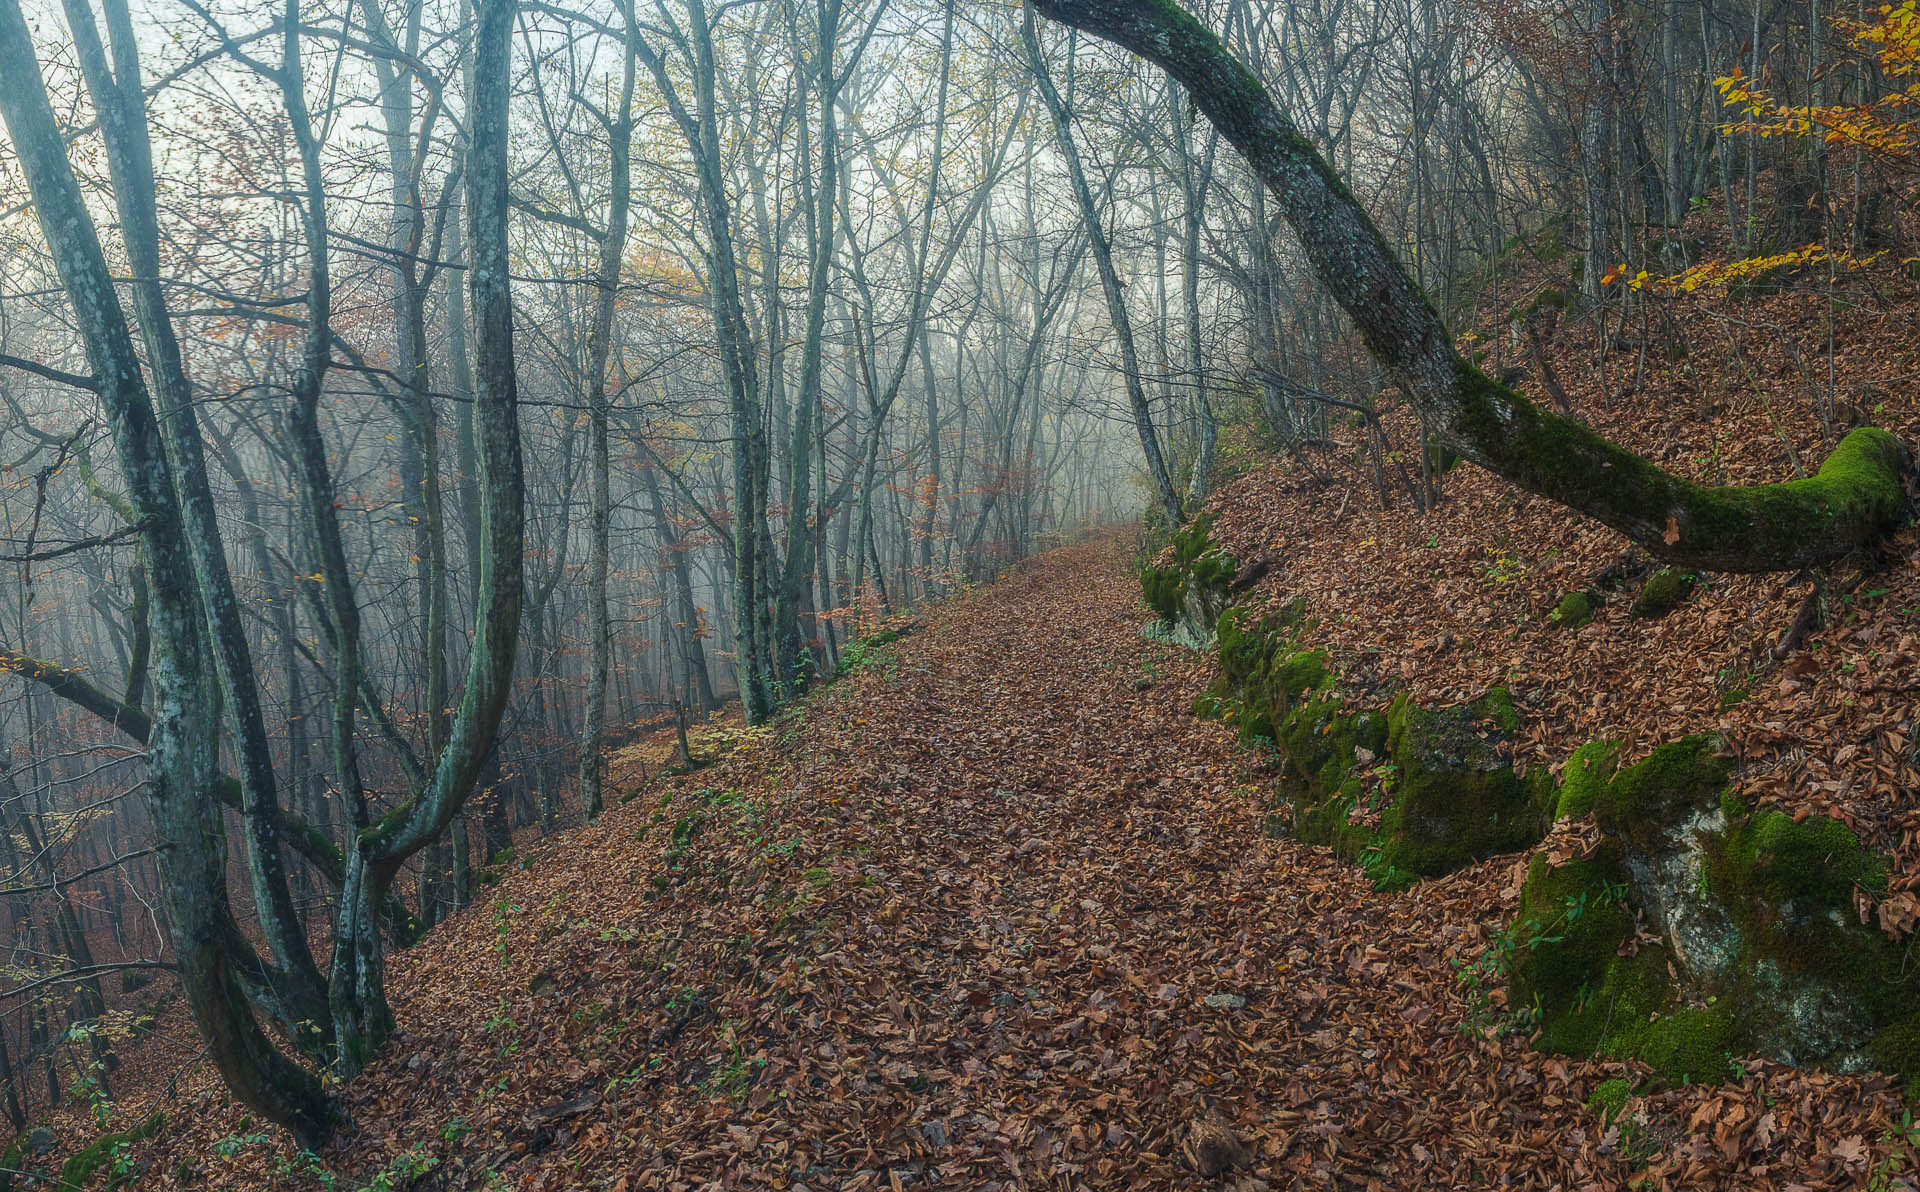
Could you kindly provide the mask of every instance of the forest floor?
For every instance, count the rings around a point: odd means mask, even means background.
[[[1357,868],[1262,829],[1273,778],[1267,760],[1188,708],[1213,672],[1213,657],[1143,640],[1132,534],[1113,533],[1034,559],[1006,579],[925,609],[913,633],[863,654],[863,665],[698,774],[649,784],[594,824],[547,841],[473,905],[391,964],[399,1033],[368,1073],[340,1091],[350,1121],[324,1159],[333,1178],[246,1119],[206,1074],[187,1079],[184,1112],[140,1152],[144,1188],[790,1189],[1023,1188],[1899,1188],[1912,1161],[1898,1141],[1902,1099],[1884,1078],[1821,1076],[1756,1061],[1732,1066],[1725,1085],[1645,1091],[1609,1126],[1586,1103],[1601,1081],[1637,1073],[1627,1065],[1547,1057],[1496,1031],[1500,993],[1472,976],[1493,935],[1510,917],[1524,857],[1504,857],[1400,893],[1376,893]]]

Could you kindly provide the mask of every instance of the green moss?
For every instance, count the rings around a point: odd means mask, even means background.
[[[1542,1050],[1584,1057],[1596,1055],[1639,1059],[1669,1081],[1700,1080],[1722,1075],[1740,1040],[1736,1020],[1723,1005],[1687,1006],[1677,1003],[1666,954],[1659,946],[1644,946],[1624,956],[1619,954],[1635,935],[1635,918],[1626,903],[1627,872],[1618,842],[1608,841],[1591,857],[1551,867],[1542,853],[1533,858],[1522,892],[1520,912],[1506,934],[1510,1003],[1536,1016]]]
[[[59,1187],[82,1188],[98,1172],[109,1165],[124,1146],[152,1137],[160,1129],[165,1119],[164,1112],[156,1110],[139,1124],[126,1131],[102,1136],[68,1159],[61,1169]],[[120,1187],[121,1180],[117,1178],[109,1182],[109,1187]]]
[[[1589,813],[1599,795],[1605,788],[1617,770],[1619,747],[1614,741],[1599,740],[1582,746],[1570,757],[1562,775],[1562,782],[1557,802],[1556,819],[1577,819]]]
[[[1611,1125],[1618,1119],[1633,1094],[1633,1082],[1624,1078],[1615,1078],[1603,1082],[1589,1095],[1587,1106],[1606,1125]]]
[[[1875,1067],[1882,1071],[1904,1075],[1909,1079],[1909,1089],[1920,1092],[1920,1080],[1915,1079],[1920,1073],[1920,1010],[1878,1031],[1869,1044],[1867,1052]]]
[[[1674,568],[1664,568],[1655,572],[1645,583],[1631,605],[1630,614],[1639,619],[1655,619],[1664,617],[1688,599],[1696,583],[1696,578],[1693,573]]]
[[[1162,568],[1149,566],[1141,572],[1141,582],[1145,603],[1166,623],[1170,624],[1177,620],[1182,608],[1185,588],[1184,576],[1178,568]]]
[[[1509,735],[1518,733],[1521,726],[1519,716],[1508,689],[1504,687],[1494,687],[1489,689],[1477,700],[1469,706],[1472,715],[1479,720],[1490,723],[1502,733]]]
[[[1860,921],[1853,908],[1858,893],[1881,894],[1886,890],[1886,864],[1838,820],[1754,809],[1724,790],[1730,767],[1713,738],[1692,737],[1660,747],[1640,763],[1609,776],[1616,748],[1602,741],[1583,748],[1569,764],[1560,804],[1570,811],[1589,803],[1605,835],[1594,855],[1553,868],[1536,856],[1523,889],[1519,914],[1507,933],[1512,998],[1539,1013],[1540,1045],[1548,1050],[1639,1058],[1671,1080],[1721,1078],[1730,1055],[1756,1051],[1787,1062],[1855,1067],[1865,1063],[1908,1076],[1920,1071],[1920,1024],[1905,946]],[[1653,899],[1645,920],[1686,955],[1671,957],[1657,944],[1620,956],[1635,930],[1633,915],[1606,893],[1628,889],[1630,872],[1637,896]]]
[[[29,1174],[25,1166],[24,1138],[16,1138],[4,1151],[0,1151],[0,1192],[13,1192],[15,1173]]]
[[[1190,583],[1195,589],[1223,593],[1233,584],[1237,569],[1237,562],[1232,556],[1216,551],[1202,556],[1193,562],[1190,569]]]
[[[1248,614],[1242,609],[1230,608],[1221,613],[1215,625],[1218,655],[1223,677],[1234,688],[1240,688],[1261,671],[1277,645],[1272,627],[1265,620],[1247,627]]]
[[[1381,714],[1371,711],[1347,712],[1337,696],[1329,694],[1303,700],[1275,721],[1275,739],[1298,778],[1296,801],[1318,804],[1334,796],[1347,781],[1356,759],[1356,749],[1363,748],[1377,757],[1385,751],[1386,724]]]
[[[1903,481],[1912,459],[1898,438],[1872,427],[1851,431],[1813,477],[1776,484],[1710,487],[1695,485],[1602,438],[1584,425],[1533,405],[1509,387],[1498,384],[1462,358],[1454,362],[1461,415],[1450,439],[1469,457],[1516,484],[1582,510],[1670,558],[1685,558],[1692,566],[1733,570],[1787,569],[1828,558],[1891,533],[1907,520]]]
[[[1717,755],[1720,745],[1718,738],[1697,735],[1659,746],[1647,758],[1617,775],[1604,789],[1596,792],[1591,806],[1602,828],[1619,834],[1631,847],[1652,848],[1657,835],[1705,807],[1724,789],[1731,767],[1731,760]]]
[[[1263,693],[1271,710],[1283,716],[1311,692],[1330,690],[1331,678],[1328,654],[1320,650],[1309,650],[1283,655],[1275,655],[1268,666]]]
[[[1171,543],[1176,562],[1184,568],[1191,568],[1194,563],[1214,548],[1210,538],[1210,531],[1215,519],[1213,514],[1204,512],[1195,517],[1183,528],[1173,533]]]
[[[1544,854],[1534,854],[1523,886],[1519,909],[1503,943],[1511,950],[1508,966],[1511,1004],[1539,1008],[1543,1030],[1565,1033],[1566,1027],[1557,1020],[1582,1008],[1590,999],[1596,977],[1604,973],[1635,926],[1624,901],[1626,874],[1619,849],[1603,848],[1597,855],[1552,867]]]
[[[1744,1049],[1740,1027],[1729,1007],[1717,1004],[1680,1009],[1625,1031],[1615,1038],[1613,1054],[1637,1058],[1673,1082],[1699,1082],[1724,1079],[1735,1054]]]
[[[1727,882],[1739,894],[1757,896],[1778,906],[1797,901],[1813,912],[1852,911],[1853,893],[1857,888],[1878,896],[1886,891],[1884,865],[1860,847],[1857,837],[1841,820],[1815,816],[1800,822],[1778,811],[1761,811],[1729,831],[1724,848]]]
[[[1163,567],[1148,565],[1141,570],[1140,577],[1144,601],[1168,627],[1178,621],[1186,609],[1189,597],[1198,596],[1211,617],[1224,602],[1237,573],[1237,560],[1215,547],[1210,538],[1213,515],[1204,512],[1170,536],[1171,563]],[[1212,629],[1213,625],[1200,625],[1202,633]]]
[[[1428,710],[1403,698],[1389,712],[1389,748],[1396,770],[1393,802],[1382,815],[1383,861],[1393,867],[1430,877],[1452,872],[1482,858],[1529,847],[1543,836],[1553,787],[1544,772],[1522,777],[1500,752],[1498,740],[1482,734],[1488,725],[1504,736],[1517,732],[1519,721],[1507,691],[1497,688],[1470,704]]]
[[[1575,630],[1591,621],[1594,614],[1591,600],[1585,592],[1574,592],[1566,594],[1550,613],[1548,619],[1559,627],[1569,630]]]

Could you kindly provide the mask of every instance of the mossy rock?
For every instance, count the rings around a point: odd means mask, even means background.
[[[1509,311],[1507,321],[1524,323],[1537,315],[1549,310],[1558,311],[1569,310],[1571,303],[1565,291],[1556,287],[1547,287],[1538,292],[1530,301]]]
[[[1691,595],[1696,584],[1696,577],[1693,573],[1674,568],[1664,568],[1655,572],[1644,584],[1630,607],[1632,617],[1643,619],[1656,619],[1665,617],[1686,601]]]
[[[1908,1077],[1910,1090],[1914,1089],[1916,1075],[1920,1075],[1920,1009],[1911,1014],[1878,1031],[1868,1045],[1867,1052],[1873,1067],[1882,1071],[1902,1074]]]
[[[1171,544],[1176,562],[1183,568],[1189,568],[1203,555],[1215,548],[1209,536],[1215,517],[1211,512],[1202,512],[1171,535]]]
[[[1519,1004],[1539,1007],[1541,1046],[1549,1050],[1640,1058],[1671,1079],[1719,1078],[1730,1055],[1756,1053],[1783,1063],[1857,1071],[1872,1067],[1908,1076],[1920,1074],[1920,979],[1910,973],[1906,946],[1861,921],[1853,909],[1857,893],[1884,894],[1887,865],[1838,820],[1753,809],[1724,792],[1730,769],[1716,738],[1692,737],[1660,747],[1642,762],[1605,778],[1613,747],[1600,742],[1569,768],[1561,804],[1588,803],[1605,835],[1594,856],[1554,868],[1535,858],[1512,929],[1512,995]],[[1625,958],[1617,955],[1635,928],[1626,906],[1567,925],[1555,909],[1622,887],[1659,942]]]
[[[1720,796],[1732,770],[1732,760],[1723,755],[1724,742],[1716,736],[1696,735],[1661,745],[1639,763],[1615,774],[1604,786],[1595,790],[1590,804],[1602,828],[1621,836],[1632,850],[1650,851],[1657,846],[1657,836],[1694,816]]]
[[[1404,697],[1388,712],[1390,754],[1396,767],[1393,801],[1382,816],[1383,861],[1392,867],[1424,876],[1440,876],[1490,856],[1528,848],[1544,835],[1553,784],[1544,772],[1520,776],[1500,747],[1520,727],[1508,692],[1497,688],[1468,704],[1424,710]]]
[[[1548,615],[1548,620],[1559,627],[1571,631],[1578,629],[1593,620],[1594,610],[1591,598],[1584,592],[1574,592],[1566,594]]]
[[[1274,626],[1264,619],[1248,626],[1249,613],[1245,609],[1229,608],[1220,614],[1215,623],[1218,657],[1223,677],[1234,689],[1242,688],[1266,666],[1279,644]]]
[[[1146,566],[1140,573],[1143,601],[1159,616],[1161,631],[1156,637],[1181,644],[1203,643],[1213,633],[1218,618],[1224,613],[1237,570],[1237,560],[1215,547],[1210,538],[1213,515],[1204,512],[1170,536],[1171,562],[1166,566]]]
[[[1275,740],[1300,780],[1295,802],[1320,803],[1335,796],[1347,781],[1356,762],[1357,750],[1364,749],[1377,758],[1385,753],[1387,730],[1385,717],[1371,709],[1348,713],[1338,696],[1327,694],[1303,699],[1275,721]]]
[[[1140,576],[1144,602],[1166,623],[1171,624],[1177,620],[1183,603],[1185,580],[1179,568],[1165,568],[1149,566],[1142,571]]]
[[[35,1173],[26,1167],[25,1144],[24,1138],[16,1138],[4,1151],[0,1151],[0,1192],[14,1192],[14,1184],[15,1172],[28,1177],[30,1183],[39,1183],[34,1177]]]
[[[1691,1006],[1678,1001],[1665,949],[1653,945],[1620,955],[1635,933],[1634,916],[1626,900],[1630,889],[1624,855],[1617,842],[1608,841],[1590,857],[1551,867],[1543,854],[1535,854],[1522,890],[1520,912],[1506,934],[1510,1004],[1538,1018],[1538,1046],[1547,1051],[1573,1055],[1639,1059],[1671,1082],[1703,1080],[1724,1075],[1739,1039],[1734,1017],[1719,1005]]]
[[[1312,693],[1330,691],[1333,682],[1329,656],[1323,651],[1318,649],[1276,654],[1271,656],[1262,674],[1258,674],[1258,697],[1264,701],[1271,715],[1283,717]]]
[[[1556,809],[1556,819],[1577,819],[1589,813],[1597,799],[1617,771],[1619,747],[1614,741],[1600,740],[1581,746],[1569,759],[1563,773]]]

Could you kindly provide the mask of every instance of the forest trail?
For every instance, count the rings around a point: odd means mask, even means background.
[[[426,1187],[672,1189],[1625,1187],[1637,1171],[1583,1103],[1595,1082],[1625,1068],[1558,1060],[1462,1027],[1484,1004],[1451,962],[1472,963],[1507,916],[1517,857],[1395,894],[1375,893],[1354,866],[1262,831],[1265,764],[1222,724],[1189,714],[1212,659],[1143,640],[1128,536],[1112,534],[1032,560],[1007,579],[928,610],[922,627],[712,768],[676,782],[664,807],[657,784],[591,827],[563,836],[393,965],[400,1034],[365,1079],[343,1089],[355,1121],[330,1157],[343,1165],[435,1159]],[[1708,1121],[1790,1140],[1796,1111],[1789,1100],[1760,1127],[1757,1095],[1736,1095]],[[208,1138],[196,1147],[206,1187],[232,1186]],[[1199,1145],[1225,1128],[1245,1146]],[[1198,1170],[1240,1162],[1209,1181]],[[1797,1112],[1818,1118],[1817,1092]]]

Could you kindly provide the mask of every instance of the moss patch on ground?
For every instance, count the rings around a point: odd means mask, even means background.
[[[1693,573],[1674,568],[1663,568],[1652,575],[1643,585],[1630,608],[1631,616],[1642,619],[1656,619],[1665,617],[1686,601],[1694,590],[1696,578]]]
[[[1576,630],[1591,621],[1594,615],[1592,599],[1584,592],[1572,592],[1564,596],[1549,614],[1548,619],[1557,626],[1568,631]]]

